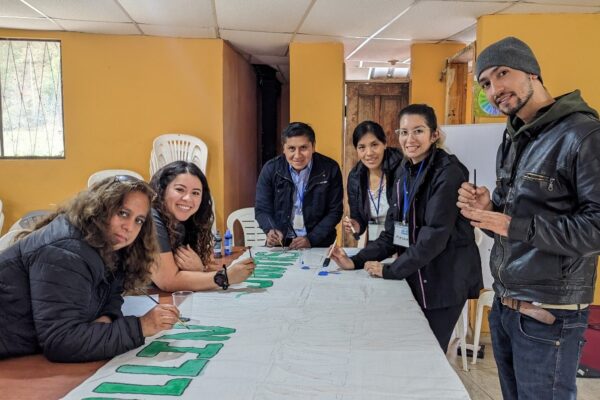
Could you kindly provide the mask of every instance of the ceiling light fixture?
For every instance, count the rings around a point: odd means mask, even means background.
[[[345,58],[348,60],[362,48],[376,36],[384,30],[401,17],[411,9],[416,2],[417,1],[413,1],[409,6],[387,23],[366,39],[355,49]]]

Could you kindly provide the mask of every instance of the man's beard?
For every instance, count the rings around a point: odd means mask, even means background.
[[[528,81],[528,88],[527,92],[524,97],[519,97],[515,95],[517,101],[514,107],[510,108],[506,110],[500,109],[501,112],[506,115],[511,117],[517,114],[527,103],[531,98],[533,94],[533,87],[530,81]]]

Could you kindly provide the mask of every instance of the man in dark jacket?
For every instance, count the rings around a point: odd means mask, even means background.
[[[261,227],[267,235],[267,246],[288,245],[292,249],[315,247],[327,247],[336,240],[336,225],[340,222],[343,212],[343,190],[341,172],[338,164],[330,158],[315,152],[315,133],[309,125],[301,122],[291,122],[282,133],[283,154],[269,161],[264,165],[258,180],[256,191],[255,217]]]
[[[584,102],[577,91],[553,99],[543,85],[538,63],[531,49],[519,39],[509,37],[487,47],[477,59],[475,74],[490,103],[508,116],[507,126],[497,159],[497,184],[491,199],[488,189],[464,183],[459,191],[458,204],[465,216],[473,221],[473,225],[487,230],[495,239],[490,261],[496,295],[490,318],[492,341],[504,399],[570,399],[576,397],[576,372],[588,316],[588,304],[592,302],[596,275],[596,256],[600,251],[600,180],[596,177],[600,167],[600,124],[597,113]]]

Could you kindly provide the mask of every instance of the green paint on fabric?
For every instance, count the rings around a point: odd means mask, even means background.
[[[168,381],[163,385],[145,385],[121,383],[107,382],[102,383],[95,388],[92,392],[99,393],[108,393],[131,394],[156,395],[171,396],[181,396],[193,379],[187,378],[176,378]]]
[[[249,288],[265,288],[272,287],[273,285],[273,281],[268,280],[248,279],[245,282],[247,283]]]
[[[225,341],[230,339],[230,337],[224,335],[235,333],[236,329],[223,327],[211,326],[190,325],[190,330],[184,331],[180,333],[167,334],[160,337],[157,339],[169,339],[192,340],[219,341]],[[203,331],[197,331],[197,329],[203,329]]]
[[[220,343],[214,344],[208,344],[203,347],[191,347],[171,346],[169,342],[165,342],[157,340],[149,344],[136,354],[137,357],[154,357],[163,352],[178,353],[190,353],[197,354],[197,359],[209,359],[215,356],[224,345]]]
[[[195,359],[186,361],[177,367],[150,366],[126,364],[117,368],[117,372],[135,374],[162,375],[175,376],[188,376],[193,377],[198,376],[205,367],[209,361],[208,359]]]
[[[255,269],[255,273],[253,275],[254,278],[265,279],[278,279],[282,277],[284,275],[281,273],[266,272],[260,271],[256,271]]]

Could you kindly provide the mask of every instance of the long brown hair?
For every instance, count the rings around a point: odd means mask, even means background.
[[[157,194],[153,206],[158,212],[165,223],[168,233],[169,241],[173,250],[185,243],[189,244],[199,256],[204,265],[208,265],[211,259],[213,236],[211,230],[214,219],[212,207],[212,199],[207,179],[198,166],[190,162],[182,161],[176,161],[166,165],[156,172],[149,183]],[[164,200],[166,188],[180,174],[190,174],[197,177],[202,185],[202,195],[200,207],[187,221],[180,222],[167,210]],[[185,228],[185,237],[176,229],[181,223]]]
[[[150,205],[155,195],[153,189],[145,182],[126,175],[121,175],[103,179],[75,196],[72,200],[61,206],[54,212],[38,223],[32,230],[36,230],[48,224],[59,215],[65,215],[68,221],[81,232],[85,242],[98,251],[105,264],[107,270],[114,273],[121,264],[124,274],[124,289],[131,290],[146,285],[149,281],[151,268],[158,253],[158,248],[154,231],[154,225],[149,211],[138,235],[132,244],[114,252],[109,233],[109,220],[120,210],[127,194],[134,192],[140,192],[147,196]]]

